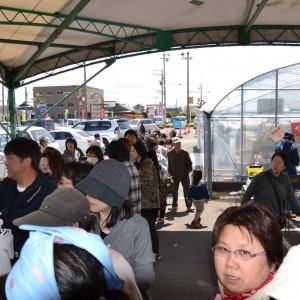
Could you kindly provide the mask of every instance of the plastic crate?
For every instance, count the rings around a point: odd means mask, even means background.
[[[254,166],[250,165],[252,166],[247,166],[247,171],[248,177],[251,177],[249,178],[253,177],[263,171],[264,167],[263,169],[263,166]]]

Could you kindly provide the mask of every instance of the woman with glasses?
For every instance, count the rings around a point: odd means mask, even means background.
[[[300,215],[300,209],[297,202],[296,202],[294,193],[288,175],[284,174],[283,171],[288,164],[288,159],[286,153],[282,152],[277,152],[272,155],[271,162],[271,166],[269,170],[260,173],[253,177],[250,184],[246,190],[243,196],[242,201],[242,205],[250,201],[252,196],[254,198],[254,202],[260,203],[267,207],[278,221],[281,214],[282,214],[286,207],[292,207],[294,212],[298,215]]]
[[[217,219],[212,234],[212,248],[216,273],[219,281],[220,290],[222,297],[217,296],[216,299],[228,300],[237,299],[242,300],[250,297],[272,280],[283,258],[282,243],[282,234],[280,228],[272,214],[262,205],[255,203],[242,205],[241,207],[235,206],[227,208]]]

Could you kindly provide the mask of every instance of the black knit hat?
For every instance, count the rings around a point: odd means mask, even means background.
[[[289,131],[285,132],[285,134],[283,138],[284,139],[294,142],[295,142],[294,135],[292,132],[287,132]]]
[[[193,178],[202,178],[202,171],[199,169],[194,169],[192,174]]]

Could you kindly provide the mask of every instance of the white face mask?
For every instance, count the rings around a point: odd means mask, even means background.
[[[172,146],[171,145],[167,145],[167,149],[172,149]]]
[[[87,159],[87,163],[88,162],[94,165],[98,162],[98,158],[96,157],[88,157]]]

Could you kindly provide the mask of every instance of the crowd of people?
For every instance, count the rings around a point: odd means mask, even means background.
[[[76,140],[70,138],[66,140],[64,154],[49,146],[43,138],[40,143],[20,137],[8,142],[4,150],[8,175],[0,185],[0,224],[12,233],[13,255],[9,255],[10,266],[6,268],[0,279],[0,299],[16,300],[21,299],[151,299],[151,287],[155,279],[155,266],[162,258],[156,224],[165,222],[166,196],[172,196],[171,213],[177,213],[179,185],[182,184],[186,213],[195,212],[190,227],[196,230],[204,228],[201,216],[210,197],[200,169],[194,169],[188,152],[181,148],[181,141],[173,131],[171,139],[159,131],[149,134],[130,129],[125,132],[124,137],[108,144],[105,150],[108,158],[104,158],[99,136],[95,137],[94,143],[83,153],[78,150]],[[217,219],[212,232],[212,250],[220,292],[215,299],[261,299],[254,296],[261,294],[266,298],[273,290],[267,289],[287,267],[280,267],[283,259],[281,230],[279,220],[283,210],[289,205],[300,216],[300,209],[294,197],[293,188],[284,170],[293,169],[288,154],[276,148],[271,160],[271,168],[255,176],[243,196],[241,205],[229,207]],[[170,195],[162,187],[164,178],[171,178],[174,187]]]

